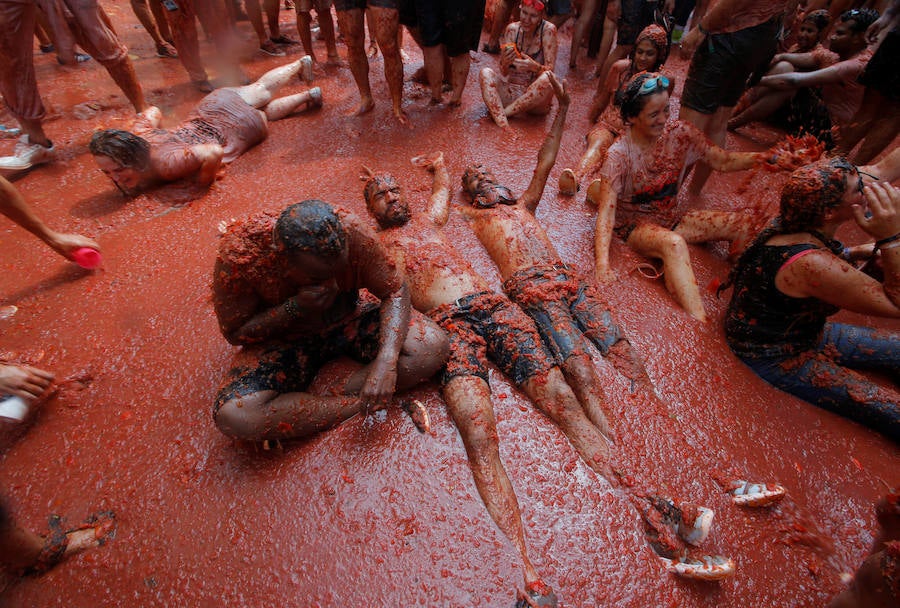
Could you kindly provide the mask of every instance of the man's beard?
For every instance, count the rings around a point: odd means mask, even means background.
[[[411,212],[408,206],[398,204],[387,207],[385,214],[377,220],[382,228],[400,227],[408,223],[411,218]]]

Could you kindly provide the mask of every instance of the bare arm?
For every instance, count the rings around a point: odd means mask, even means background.
[[[860,170],[873,175],[881,179],[892,183],[900,180],[900,147],[895,147],[889,154],[876,164],[862,167],[860,167]]]
[[[796,297],[813,297],[850,311],[878,316],[900,318],[900,247],[889,247],[881,251],[885,282],[880,283],[841,259],[825,251],[816,251],[804,256],[781,270],[776,276],[776,286],[786,294]],[[865,188],[869,217],[861,206],[854,206],[854,215],[858,225],[869,234],[879,240],[888,238],[900,233],[900,191],[889,184],[875,182]]]
[[[0,364],[0,394],[18,396],[24,399],[33,399],[39,397],[50,386],[54,377],[52,373],[28,366],[8,365]]]
[[[782,90],[792,90],[802,88],[819,86],[841,82],[845,77],[843,73],[845,70],[840,63],[822,69],[809,72],[796,72],[766,76],[760,80],[760,85]]]
[[[570,100],[564,86],[553,72],[548,72],[559,106],[554,122],[538,154],[538,161],[531,181],[527,189],[518,200],[533,214],[539,203],[547,181],[550,171],[555,163],[559,149],[566,116]]]
[[[444,161],[442,151],[426,156],[420,156],[412,159],[413,164],[424,168],[433,174],[432,194],[429,203],[428,214],[433,223],[440,227],[444,226],[447,222],[449,217],[450,187],[450,179]]]
[[[598,203],[598,213],[596,221],[594,242],[595,256],[595,278],[598,283],[609,283],[615,280],[615,275],[609,266],[609,251],[615,219],[615,214],[617,202],[617,195],[608,179],[603,179],[601,183],[601,191]]]
[[[732,172],[750,169],[767,156],[766,153],[748,152],[730,152],[711,144],[704,154],[704,161],[717,171],[724,172]]]
[[[100,250],[99,245],[93,240],[86,237],[74,234],[64,234],[50,229],[33,211],[19,191],[8,181],[0,176],[0,212],[11,220],[43,241],[55,251],[66,258],[71,259],[73,252],[80,248],[85,247]]]

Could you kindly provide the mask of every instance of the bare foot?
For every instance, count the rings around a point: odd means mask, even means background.
[[[393,111],[394,114],[399,123],[403,125],[409,125],[409,121],[407,116],[401,108],[395,107]]]
[[[365,114],[369,112],[373,109],[375,105],[374,100],[370,98],[362,100],[360,104],[356,110],[348,114],[350,116],[359,116]]]

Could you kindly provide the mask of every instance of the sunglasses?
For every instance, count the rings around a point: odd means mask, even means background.
[[[532,8],[539,12],[543,11],[545,7],[545,4],[539,0],[522,0],[521,4]]]
[[[670,84],[670,80],[667,77],[660,75],[649,77],[643,81],[638,92],[638,95],[646,95],[654,93],[660,90],[667,90]]]

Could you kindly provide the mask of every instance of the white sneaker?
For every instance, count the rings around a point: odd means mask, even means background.
[[[28,135],[23,135],[15,147],[14,156],[4,157],[0,158],[0,173],[5,175],[27,170],[37,165],[47,163],[53,160],[55,156],[55,148],[51,145],[50,149],[40,145],[30,143]]]

